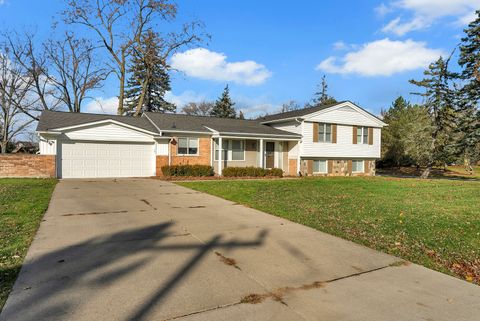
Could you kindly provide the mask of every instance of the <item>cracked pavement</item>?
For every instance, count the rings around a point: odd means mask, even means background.
[[[480,287],[283,219],[215,197],[159,180],[149,179],[61,180],[55,189],[50,206],[28,253],[23,268],[0,317],[0,321],[104,320],[253,320],[293,321],[298,320],[477,320],[480,313]]]

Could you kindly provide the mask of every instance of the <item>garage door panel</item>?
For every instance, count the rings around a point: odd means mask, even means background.
[[[60,159],[61,177],[66,178],[84,178],[107,177],[142,177],[155,175],[155,157],[153,144],[139,143],[113,143],[79,142],[65,142],[61,144],[60,151]]]

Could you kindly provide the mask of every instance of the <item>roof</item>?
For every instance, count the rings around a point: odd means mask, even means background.
[[[144,117],[122,116],[101,114],[79,113],[52,111],[43,111],[39,119],[36,131],[47,131],[67,127],[107,120],[112,120],[131,126],[151,132],[158,133],[158,131],[154,125],[150,121]]]
[[[183,132],[197,132],[201,133],[212,134],[212,130],[224,134],[264,135],[269,136],[281,136],[299,138],[300,135],[281,130],[262,124],[257,120],[250,120],[232,119],[203,116],[195,116],[179,114],[169,114],[150,112],[145,113],[146,117],[141,117],[110,115],[102,114],[77,113],[53,111],[43,111],[40,117],[36,131],[54,131],[57,129],[108,120],[112,120],[121,123],[151,132],[159,134],[159,130],[165,132],[174,131]]]
[[[269,115],[262,117],[258,118],[257,120],[263,123],[267,123],[285,119],[296,118],[300,118],[306,115],[313,113],[332,107],[342,104],[347,103],[351,104],[362,110],[379,121],[383,123],[383,120],[379,118],[363,108],[355,104],[350,101],[346,100],[347,101],[341,101],[336,103],[317,106],[306,108],[291,111],[287,112]]]
[[[335,103],[317,106],[300,109],[290,111],[281,113],[264,116],[257,119],[258,121],[265,122],[273,121],[283,119],[301,117],[305,115],[320,111],[327,108],[343,103],[348,102],[346,101],[343,101]]]
[[[257,120],[248,120],[212,117],[206,116],[198,116],[179,114],[166,114],[150,112],[146,112],[146,116],[162,131],[184,131],[212,133],[211,129],[217,132],[224,134],[228,133],[233,134],[258,134],[278,136],[300,137],[300,135],[277,129],[263,124]]]

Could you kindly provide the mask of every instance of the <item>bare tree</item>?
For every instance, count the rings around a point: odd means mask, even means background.
[[[56,109],[61,102],[54,98],[54,94],[55,88],[51,86],[48,77],[48,61],[42,46],[36,43],[34,34],[26,31],[24,34],[12,33],[5,35],[10,50],[12,54],[12,58],[17,66],[22,68],[22,72],[24,76],[29,78],[32,83],[29,89],[30,108],[28,110],[20,106],[25,114],[37,120],[34,111],[38,111]]]
[[[177,11],[176,4],[168,0],[72,0],[68,3],[68,7],[64,13],[66,22],[70,24],[79,24],[85,26],[94,32],[110,55],[112,63],[110,67],[119,79],[119,99],[118,114],[124,114],[125,83],[127,70],[127,59],[131,54],[135,44],[140,44],[143,32],[152,26],[157,19],[166,20],[171,20],[175,18]],[[166,35],[162,42],[164,61],[171,54],[183,46],[199,40],[198,36],[193,31],[199,23],[193,23],[184,26],[180,33],[173,33]]]
[[[181,112],[184,114],[190,115],[205,116],[209,116],[214,106],[214,102],[201,101],[203,102],[195,103],[197,102],[192,102],[188,103],[182,107]]]
[[[6,153],[8,145],[16,135],[20,133],[32,123],[35,119],[27,117],[22,110],[27,110],[30,103],[28,100],[29,91],[35,80],[22,73],[22,68],[16,64],[14,59],[10,55],[11,51],[8,46],[3,46],[0,50],[0,147],[2,155]]]
[[[63,40],[49,40],[44,45],[45,54],[50,67],[50,73],[46,75],[50,83],[55,89],[51,94],[66,106],[70,112],[80,112],[84,99],[87,98],[90,91],[101,87],[103,81],[108,74],[106,70],[98,67],[94,60],[93,52],[94,48],[88,40],[84,39],[76,39],[73,34],[66,32]]]
[[[289,100],[289,101],[282,104],[280,109],[279,112],[282,113],[296,110],[301,109],[301,107],[297,101],[293,100]]]

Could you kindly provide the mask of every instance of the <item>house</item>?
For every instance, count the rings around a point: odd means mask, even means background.
[[[177,114],[145,113],[140,117],[134,117],[47,111],[43,112],[38,123],[37,132],[40,138],[40,155],[55,155],[57,176],[63,178],[122,177],[137,177],[160,176],[162,166],[170,164],[201,164],[213,166],[216,173],[220,175],[226,166],[253,166],[267,168],[281,168],[286,175],[375,175],[375,160],[380,158],[381,128],[387,124],[353,103],[346,101],[335,104],[315,107],[267,116],[256,120],[228,119]]]

